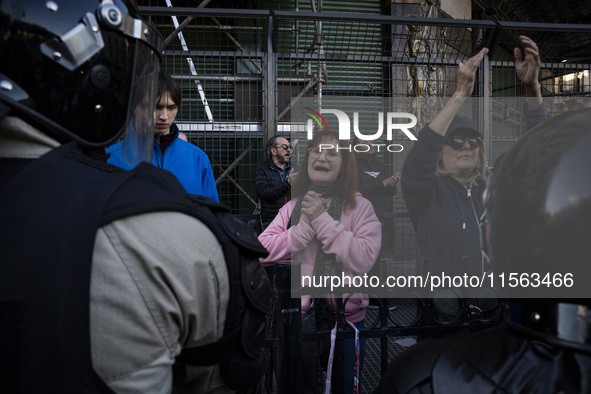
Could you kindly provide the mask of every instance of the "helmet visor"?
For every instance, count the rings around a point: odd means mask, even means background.
[[[153,139],[155,123],[155,110],[157,98],[157,86],[159,67],[159,57],[156,52],[141,42],[136,47],[136,53],[131,94],[123,138],[123,156],[130,165],[135,167],[142,161],[151,162],[153,147]]]

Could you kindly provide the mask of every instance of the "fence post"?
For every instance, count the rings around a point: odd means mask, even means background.
[[[273,46],[274,24],[272,16],[268,16],[266,20],[265,30],[266,36],[266,48],[263,56],[264,62],[264,70],[262,74],[264,87],[264,101],[263,143],[267,142],[269,138],[277,135],[277,78],[276,57]]]
[[[301,344],[301,302],[300,298],[292,298],[291,289],[291,280],[292,270],[295,270],[293,275],[300,276],[300,265],[277,262],[276,267],[277,301],[276,316],[276,321],[278,344],[276,362],[276,372],[277,392],[281,394],[300,394],[302,387]]]

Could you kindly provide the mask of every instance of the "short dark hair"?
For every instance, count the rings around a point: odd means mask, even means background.
[[[158,102],[164,93],[168,93],[173,102],[180,108],[181,102],[181,93],[180,88],[177,82],[169,75],[161,71],[160,70],[158,81],[158,92],[157,96]]]
[[[277,139],[279,138],[283,138],[287,139],[287,137],[281,135],[277,135],[270,138],[269,139],[267,142],[266,148],[268,156],[271,157],[271,148],[275,148],[277,143]]]

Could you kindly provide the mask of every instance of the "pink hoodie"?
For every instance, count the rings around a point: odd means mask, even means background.
[[[261,243],[270,253],[268,257],[260,261],[264,265],[271,265],[277,261],[296,261],[301,262],[301,276],[313,274],[318,248],[322,242],[324,252],[328,254],[335,254],[338,261],[342,262],[344,274],[348,276],[366,273],[371,269],[377,257],[381,247],[381,225],[370,202],[359,193],[355,193],[356,206],[354,210],[344,209],[340,221],[336,221],[326,211],[309,224],[302,220],[296,225],[286,230],[289,218],[297,200],[293,199],[282,207],[273,221],[258,238]],[[345,315],[348,320],[354,323],[362,321],[365,317],[366,308],[369,302],[367,296],[358,294],[349,299],[345,306]],[[302,317],[310,307],[311,298],[303,295],[301,306]]]

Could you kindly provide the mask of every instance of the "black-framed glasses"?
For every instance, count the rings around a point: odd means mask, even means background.
[[[308,150],[310,158],[315,160],[320,158],[320,157],[324,152],[326,160],[330,162],[336,161],[341,155],[339,152],[333,149],[332,149],[331,149],[309,148]]]
[[[447,144],[451,148],[456,151],[460,151],[463,147],[465,142],[468,141],[471,150],[479,148],[481,146],[482,138],[480,137],[453,136],[450,136],[445,140],[445,144]]]
[[[277,148],[282,148],[287,151],[288,150],[292,150],[292,147],[290,145],[282,144],[283,145],[278,145],[274,147]]]

